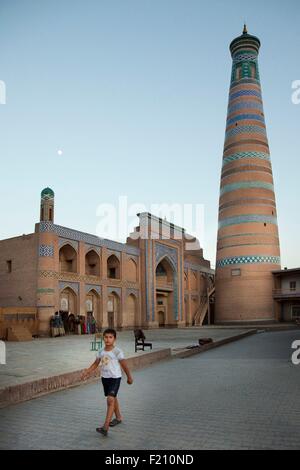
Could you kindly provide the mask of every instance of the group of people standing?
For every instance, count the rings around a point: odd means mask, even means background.
[[[51,336],[63,336],[66,334],[95,334],[97,331],[97,324],[92,312],[88,312],[86,316],[84,315],[75,315],[70,312],[60,311],[56,311],[54,315],[51,317],[50,322]]]

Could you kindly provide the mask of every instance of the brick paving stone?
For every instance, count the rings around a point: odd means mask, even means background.
[[[204,353],[184,359],[177,358],[172,361],[161,362],[134,373],[134,383],[131,387],[123,381],[120,391],[120,400],[124,418],[123,424],[111,430],[107,439],[99,435],[94,431],[104,417],[106,405],[100,382],[58,392],[0,410],[0,449],[130,449],[300,449],[300,367],[291,363],[291,344],[293,340],[300,339],[298,331],[282,331],[258,334]]]

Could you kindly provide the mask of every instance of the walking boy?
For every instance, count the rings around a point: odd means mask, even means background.
[[[122,418],[117,397],[122,375],[121,368],[122,368],[126,375],[128,384],[133,384],[133,379],[125,359],[123,351],[115,346],[116,336],[116,331],[113,329],[106,329],[103,334],[105,346],[102,350],[97,353],[96,359],[90,367],[84,370],[81,379],[85,380],[97,369],[100,363],[101,373],[101,378],[104,390],[104,393],[107,398],[107,412],[105,422],[103,426],[95,429],[97,431],[107,437],[109,426],[114,427],[122,422]],[[115,412],[115,419],[112,420],[112,417]]]

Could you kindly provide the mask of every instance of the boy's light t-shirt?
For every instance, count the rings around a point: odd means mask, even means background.
[[[101,373],[101,377],[106,378],[118,378],[122,377],[121,367],[120,366],[119,361],[125,358],[123,351],[116,347],[110,351],[105,351],[105,349],[100,350],[97,354],[97,357],[100,358]]]

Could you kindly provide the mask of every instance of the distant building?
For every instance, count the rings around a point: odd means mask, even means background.
[[[141,326],[145,328],[169,326],[180,327],[202,323],[209,312],[208,297],[213,293],[214,273],[208,261],[204,259],[198,240],[194,238],[197,249],[191,250],[185,242],[192,240],[182,228],[145,212],[138,214],[139,225],[124,244],[54,224],[54,192],[48,187],[41,192],[40,222],[36,224],[34,233],[0,241],[0,310],[5,313],[7,322],[11,318],[17,320],[30,319],[31,312],[36,312],[39,323],[39,334],[49,334],[50,317],[58,310],[65,314],[86,315],[92,312],[98,324],[102,328],[109,326],[120,329]]]
[[[300,320],[300,268],[296,268],[294,269],[286,269],[273,271],[274,283],[274,288],[273,295],[278,321],[291,321]]]

